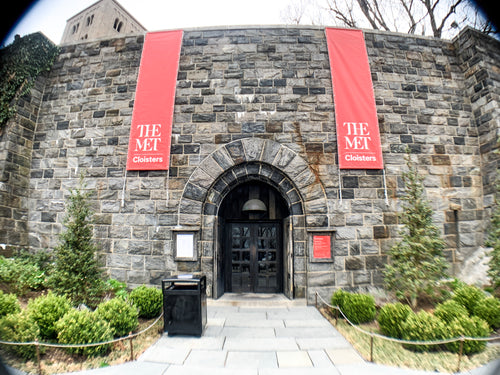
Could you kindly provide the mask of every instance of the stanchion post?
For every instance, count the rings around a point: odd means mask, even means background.
[[[456,373],[460,372],[461,362],[462,357],[463,353],[464,338],[463,336],[460,338],[459,353],[457,367]]]
[[[40,352],[38,339],[35,339],[35,344],[37,360],[38,368],[39,375],[42,375],[42,370],[41,363]]]
[[[373,350],[374,342],[374,338],[373,334],[370,334],[370,362],[373,362]]]
[[[130,349],[131,355],[130,360],[133,361],[134,359],[133,345],[133,341],[132,332],[130,332],[129,335]]]

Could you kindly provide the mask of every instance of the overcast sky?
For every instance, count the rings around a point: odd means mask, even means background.
[[[288,4],[290,0],[117,0],[130,13],[149,31],[154,31],[166,29],[212,26],[263,24],[283,24],[280,20],[280,13]],[[60,41],[67,19],[93,4],[98,0],[39,0],[33,2],[31,7],[19,21],[6,38],[4,42],[7,44],[11,42],[15,34],[24,35],[38,31],[42,32],[57,45]]]

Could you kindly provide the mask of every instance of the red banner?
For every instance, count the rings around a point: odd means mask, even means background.
[[[339,169],[383,169],[383,163],[378,122],[370,70],[363,33],[359,30],[326,28],[326,33],[332,79],[334,97],[339,163]]]
[[[138,77],[130,134],[127,163],[127,170],[168,170],[169,164],[172,126],[178,66],[183,34],[182,30],[148,33],[145,37]]]

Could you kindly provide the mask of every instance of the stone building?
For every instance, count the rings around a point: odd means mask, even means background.
[[[228,27],[184,30],[175,94],[170,167],[168,171],[126,171],[126,163],[135,94],[144,35],[135,35],[63,45],[57,62],[19,106],[19,111],[0,139],[0,242],[5,250],[17,248],[51,249],[57,244],[69,189],[75,187],[83,171],[95,211],[95,234],[109,275],[132,285],[160,283],[163,278],[177,274],[202,272],[207,275],[209,296],[217,297],[228,292],[271,292],[312,301],[316,291],[327,297],[337,288],[355,289],[380,284],[388,250],[397,239],[405,148],[409,147],[422,175],[435,220],[447,244],[446,255],[457,275],[465,262],[476,254],[483,244],[493,202],[494,182],[498,168],[500,50],[498,42],[467,27],[453,41],[368,30],[364,31],[378,115],[385,170],[339,170],[332,85],[324,27],[297,26],[267,27]],[[331,238],[331,256],[317,260],[313,253],[315,239]],[[244,205],[259,202],[249,211]]]
[[[125,9],[116,0],[100,0],[67,20],[61,41],[61,45],[83,41],[88,41],[100,39],[117,37],[121,35],[140,34],[145,34],[147,30]]]

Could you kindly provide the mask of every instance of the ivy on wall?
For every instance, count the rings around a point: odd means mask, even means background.
[[[41,33],[35,33],[22,37],[16,36],[14,42],[0,50],[0,135],[2,134],[8,120],[15,114],[17,100],[28,93],[33,86],[37,77],[43,72],[50,69],[55,59],[59,53],[59,48],[49,40]]]

